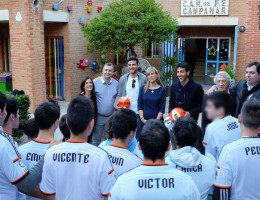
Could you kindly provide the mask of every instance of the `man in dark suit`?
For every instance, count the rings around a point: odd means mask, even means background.
[[[244,102],[252,97],[253,97],[260,101],[260,62],[252,62],[248,64],[246,68],[246,80],[242,80],[237,83],[232,89],[236,94],[236,99],[237,107],[235,116],[238,117],[238,115],[239,115]]]
[[[257,98],[255,99],[260,100],[260,62],[251,62],[247,65],[246,70],[246,75],[245,73],[246,80],[242,80],[237,83],[236,85],[229,89],[235,92],[236,98],[236,108],[235,117],[239,117],[237,116],[239,115],[244,102],[252,97]],[[212,86],[210,90],[206,93],[209,94],[218,90],[217,86]]]
[[[217,73],[214,79],[214,84],[215,82],[218,91],[225,91],[229,94],[230,100],[229,114],[233,116],[235,116],[236,108],[236,95],[235,91],[230,89],[230,87],[232,84],[232,80],[228,73],[224,71],[221,71]],[[203,100],[202,111],[202,115],[201,126],[203,130],[203,134],[205,131],[205,129],[208,124],[212,122],[211,121],[206,118],[205,110],[204,109],[206,104],[207,96],[209,95],[205,94]]]
[[[171,88],[171,92],[169,104],[169,112],[174,108],[179,107],[183,109],[184,110],[187,117],[191,117],[197,121],[200,113],[203,99],[204,93],[202,86],[189,77],[190,73],[190,67],[188,63],[184,62],[177,64],[177,71],[178,81],[172,84]]]

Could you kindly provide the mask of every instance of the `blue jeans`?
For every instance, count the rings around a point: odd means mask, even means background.
[[[102,136],[104,132],[104,139],[108,138],[107,137],[105,130],[104,131],[106,123],[109,117],[101,116],[103,115],[98,115],[97,120],[93,133],[93,145],[98,146],[101,142]]]

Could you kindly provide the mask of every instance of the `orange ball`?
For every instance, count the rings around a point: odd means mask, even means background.
[[[174,122],[180,117],[184,117],[185,115],[185,111],[181,108],[176,108],[172,109],[172,110],[169,115],[172,121]]]
[[[130,99],[126,97],[120,97],[117,101],[117,107],[120,108],[129,108],[130,106]]]

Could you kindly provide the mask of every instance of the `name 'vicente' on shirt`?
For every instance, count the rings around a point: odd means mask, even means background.
[[[75,153],[54,153],[53,156],[53,161],[56,162],[73,162],[84,163],[88,163],[89,161],[89,154]]]

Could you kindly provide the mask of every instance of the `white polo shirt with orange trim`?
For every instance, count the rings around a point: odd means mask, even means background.
[[[207,126],[203,143],[205,145],[206,151],[210,153],[215,157],[216,161],[218,161],[219,156],[222,149],[225,145],[237,140],[240,138],[240,124],[239,124],[237,119],[229,115],[221,119],[218,119],[214,121]]]
[[[109,155],[109,157],[115,171],[115,174],[116,178],[122,174],[132,169],[137,167],[142,164],[142,160],[137,156],[129,151],[126,147],[122,146],[114,145],[115,144],[111,144],[102,148],[107,151]]]
[[[17,199],[18,190],[16,186],[14,184],[18,182],[24,177],[28,174],[28,170],[26,166],[23,162],[21,158],[20,154],[18,150],[18,146],[11,135],[7,133],[0,131],[0,199],[7,200],[12,200]]]
[[[190,176],[164,163],[143,163],[142,165],[130,171],[119,176],[109,195],[109,200],[147,200],[177,200],[200,200],[200,194],[194,182]]]
[[[256,200],[260,199],[259,187],[260,183],[260,175],[259,171],[260,161],[260,138],[251,138],[242,138],[236,141],[225,146],[222,151],[219,158],[217,170],[217,175],[215,183],[215,187],[226,189],[227,188],[231,188],[231,200]]]
[[[33,168],[36,163],[37,165],[37,163],[46,152],[48,149],[51,141],[40,141],[36,139],[33,139],[33,140],[19,147],[19,151],[21,155],[22,159],[29,170]],[[20,192],[18,200],[23,199],[22,196],[26,196],[26,200],[39,200],[39,198],[32,197],[21,193]]]
[[[56,195],[55,200],[69,200],[73,199],[78,200],[83,200],[87,199],[92,200],[103,200],[109,193],[115,181],[115,179],[112,165],[109,159],[107,152],[84,141],[79,141],[69,140],[61,144],[54,146],[47,150],[44,158],[44,162],[42,180],[40,184],[40,189],[43,194],[50,195]]]

